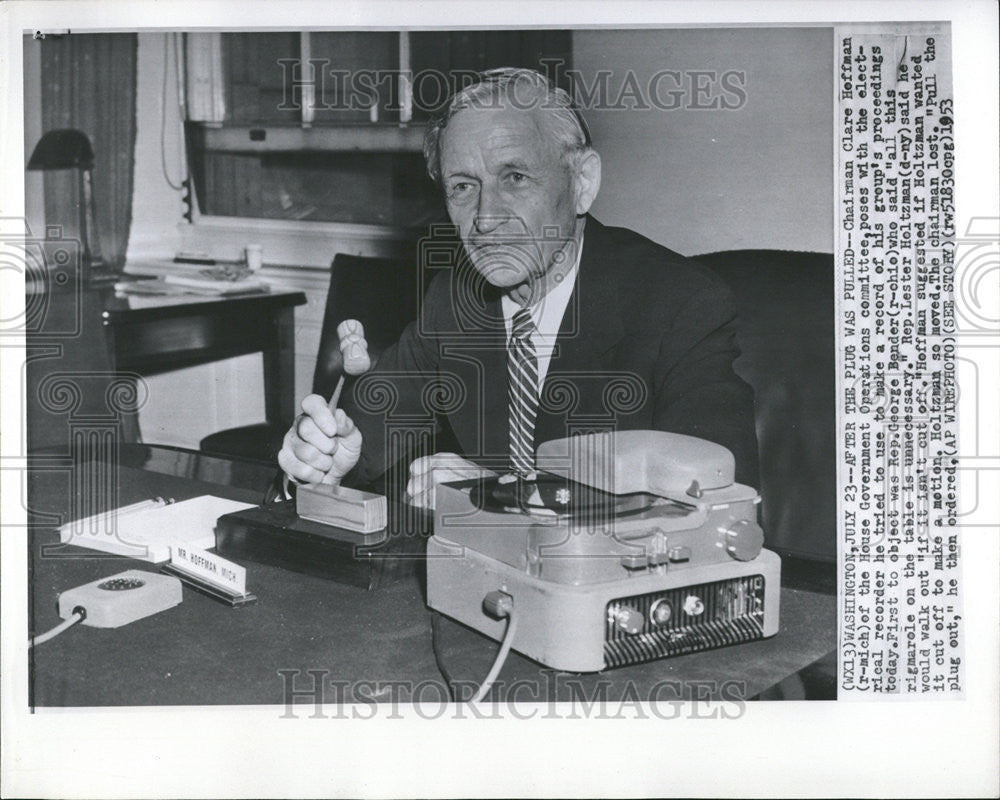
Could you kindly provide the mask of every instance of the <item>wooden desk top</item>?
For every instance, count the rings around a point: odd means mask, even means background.
[[[258,603],[235,610],[185,588],[182,605],[121,628],[108,630],[77,626],[31,652],[32,702],[38,706],[180,705],[315,703],[314,686],[330,704],[368,691],[379,701],[409,702],[418,690],[426,702],[443,702],[444,683],[437,668],[431,642],[431,612],[425,607],[422,580],[411,578],[373,592],[248,562],[248,587],[259,595]],[[836,599],[832,596],[787,588],[782,590],[781,631],[772,639],[586,675],[556,672],[511,652],[493,697],[512,690],[520,700],[552,698],[581,700],[605,692],[611,703],[632,692],[642,699],[657,691],[663,701],[706,691],[706,696],[753,697],[829,653],[836,645]],[[274,473],[266,466],[208,458],[185,450],[125,445],[119,479],[121,505],[159,494],[180,499],[207,493],[256,502]],[[59,623],[55,600],[61,591],[132,568],[156,570],[155,565],[65,547],[59,556],[42,549],[59,541],[51,529],[36,529],[31,538],[31,630],[38,634]],[[441,619],[439,649],[454,679],[475,685],[485,677],[497,650],[496,643],[450,620]],[[41,470],[29,477],[29,505],[34,511],[64,513],[68,505],[68,474]]]
[[[249,314],[273,308],[302,305],[306,303],[305,293],[298,291],[282,291],[224,296],[198,295],[190,294],[163,296],[129,295],[116,295],[112,289],[94,290],[102,292],[103,317],[113,324],[125,318],[133,320],[188,316],[199,314],[211,314],[223,309],[238,307]]]
[[[162,296],[134,295],[118,295],[111,286],[84,287],[72,282],[53,286],[48,292],[30,291],[26,292],[26,307],[29,321],[26,327],[27,335],[36,337],[71,335],[90,319],[113,325],[125,322],[140,322],[170,317],[177,318],[237,310],[242,314],[259,314],[282,308],[300,306],[307,302],[305,294],[300,291],[284,291],[228,296],[185,294]]]

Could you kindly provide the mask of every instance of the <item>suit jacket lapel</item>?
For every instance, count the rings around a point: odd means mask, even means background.
[[[506,459],[509,451],[507,375],[508,371],[506,334],[500,300],[496,299],[489,304],[488,311],[491,320],[495,320],[495,324],[490,327],[490,335],[484,340],[478,356],[482,365],[484,392],[481,404],[484,412],[476,425],[482,429],[482,436],[484,443],[484,453],[488,456],[494,455],[502,461]]]
[[[541,405],[536,422],[535,444],[567,436],[567,417],[586,409],[598,407],[606,378],[601,356],[614,347],[625,336],[621,310],[619,306],[618,274],[615,263],[615,253],[611,246],[606,228],[588,215],[584,233],[584,240],[577,280],[561,324],[560,330],[541,394]],[[565,394],[559,387],[572,384],[571,392],[579,399],[565,408]]]
[[[499,296],[487,300],[480,310],[461,324],[456,323],[456,336],[449,338],[442,362],[442,369],[455,375],[465,388],[465,400],[449,416],[449,421],[464,453],[469,457],[481,462],[505,462],[508,451],[508,423],[506,335]]]

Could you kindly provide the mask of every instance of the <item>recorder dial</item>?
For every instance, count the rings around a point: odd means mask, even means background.
[[[641,631],[645,620],[643,614],[633,608],[625,606],[617,609],[614,615],[615,623],[619,629],[629,634],[635,634]]]
[[[761,527],[754,522],[746,520],[739,520],[731,525],[725,531],[725,550],[735,559],[741,561],[750,561],[757,557],[762,549],[764,536]]]
[[[699,597],[695,595],[689,595],[684,599],[683,610],[689,616],[698,616],[705,611],[705,606],[703,600]]]
[[[672,608],[669,602],[666,598],[661,598],[654,602],[650,610],[650,620],[657,625],[664,625],[668,623],[673,615]]]

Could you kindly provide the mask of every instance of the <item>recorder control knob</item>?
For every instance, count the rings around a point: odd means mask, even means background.
[[[659,598],[652,606],[650,610],[650,620],[657,625],[664,625],[668,623],[673,615],[673,611],[669,601],[665,598]]]
[[[764,537],[762,529],[754,522],[746,520],[741,520],[732,524],[725,532],[725,549],[735,559],[739,561],[750,561],[757,557],[762,549]]]
[[[629,607],[622,607],[617,610],[614,615],[615,624],[621,630],[629,634],[635,634],[642,630],[644,622],[644,616],[638,611]]]
[[[683,605],[684,612],[689,616],[698,616],[705,611],[705,605],[701,598],[695,595],[690,595],[685,598]]]

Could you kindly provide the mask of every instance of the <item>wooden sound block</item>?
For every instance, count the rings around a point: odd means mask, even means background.
[[[385,528],[387,523],[386,516],[387,505],[385,496],[340,486],[321,484],[310,484],[297,487],[296,506],[298,515],[302,518],[320,523],[363,533],[369,533]]]

